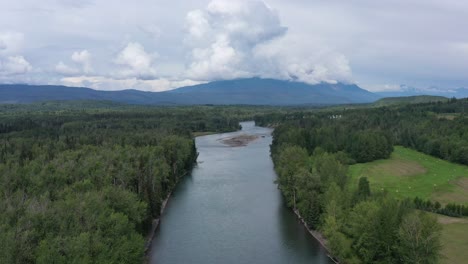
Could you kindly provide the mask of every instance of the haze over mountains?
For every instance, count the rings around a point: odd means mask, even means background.
[[[377,92],[375,93],[383,97],[395,97],[410,96],[425,95],[442,96],[450,98],[454,97],[457,98],[463,98],[468,97],[468,88],[460,88],[448,90],[444,89],[434,88],[423,89],[412,87],[405,85],[401,85],[399,91],[389,91]]]
[[[353,84],[331,84],[325,83],[314,85],[304,83],[271,79],[249,78],[224,81],[218,81],[192,86],[184,87],[169,91],[161,92],[147,92],[135,90],[109,91],[101,91],[88,88],[83,88],[60,86],[26,85],[21,84],[13,85],[0,85],[0,103],[26,103],[56,100],[106,100],[134,104],[181,105],[206,104],[235,104],[258,105],[323,105],[357,103],[364,103],[373,102],[381,97]]]

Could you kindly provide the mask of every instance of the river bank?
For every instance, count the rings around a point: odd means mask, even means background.
[[[334,263],[339,264],[339,261],[334,258],[331,254],[331,250],[329,249],[327,245],[327,241],[325,237],[319,232],[310,228],[304,219],[300,214],[298,210],[293,210],[296,216],[300,221],[306,229],[320,244],[328,253],[328,256]]]
[[[320,264],[333,264],[326,251],[315,238],[306,232],[294,213],[284,205],[282,195],[274,182],[276,176],[269,151],[269,147],[272,141],[271,129],[255,126],[255,122],[243,122],[242,131],[214,134],[196,138],[196,146],[199,153],[198,164],[192,171],[190,177],[184,177],[174,190],[160,221],[155,233],[151,248],[148,252],[150,263],[165,264],[182,263],[205,264],[215,264],[219,263],[234,264],[265,263],[276,264],[290,263],[301,264],[313,263]],[[246,146],[230,147],[222,141],[226,139],[230,142]]]
[[[151,226],[150,230],[146,238],[145,249],[144,248],[145,259],[144,263],[148,263],[149,261],[149,254],[151,245],[158,227],[159,226],[161,217],[172,194],[172,191],[163,201],[161,205],[160,215],[159,218],[154,219]]]

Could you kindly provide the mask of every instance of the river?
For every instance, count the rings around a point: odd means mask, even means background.
[[[199,153],[198,164],[189,175],[181,181],[172,195],[161,218],[161,223],[156,232],[149,255],[151,264],[211,264],[226,263],[230,264],[257,263],[279,264],[290,263],[332,263],[328,258],[326,252],[298,221],[291,210],[286,207],[274,181],[276,177],[269,153],[269,146],[272,140],[271,129],[258,127],[252,122],[242,122],[242,131],[204,136],[196,138],[196,145]],[[243,147],[229,147],[222,143],[222,139],[242,134],[259,135],[258,139]]]

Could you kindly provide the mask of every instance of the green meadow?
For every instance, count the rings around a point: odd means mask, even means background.
[[[468,204],[468,166],[459,165],[406,148],[400,146],[396,146],[390,158],[367,163],[357,164],[350,166],[349,170],[351,178],[357,183],[359,177],[367,177],[370,183],[373,192],[381,192],[385,191],[398,198],[411,198],[418,197],[435,201],[439,201],[443,204],[452,202]]]

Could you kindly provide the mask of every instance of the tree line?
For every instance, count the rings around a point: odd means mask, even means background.
[[[416,197],[413,201],[416,209],[422,210],[426,211],[440,214],[455,217],[459,217],[468,216],[468,206],[467,206],[460,204],[453,203],[449,203],[444,206],[440,203],[437,201],[433,202],[429,200],[424,200],[418,197]]]
[[[337,153],[328,153],[318,147],[311,156],[307,150],[297,145],[275,143],[279,145],[273,158],[278,177],[277,182],[279,188],[282,192],[288,205],[302,216],[309,227],[316,230],[320,230],[327,240],[327,245],[334,257],[341,262],[346,263],[437,263],[439,251],[441,247],[440,240],[441,227],[434,216],[420,211],[415,211],[413,202],[408,200],[399,201],[381,193],[371,193],[368,180],[364,177],[359,180],[358,186],[354,186],[348,179],[347,174],[346,156],[343,152]]]
[[[336,107],[329,110],[315,111],[297,110],[282,114],[271,113],[255,116],[256,123],[263,126],[275,126],[278,132],[275,138],[280,141],[299,145],[303,147],[311,154],[318,146],[331,153],[345,151],[354,162],[365,162],[388,157],[392,151],[392,145],[401,145],[452,162],[468,165],[468,117],[468,98],[464,99],[452,99],[446,102],[440,102],[386,107],[351,109]],[[282,129],[288,131],[281,134]],[[279,135],[286,138],[280,140]]]
[[[333,256],[344,263],[437,263],[441,246],[440,239],[441,227],[434,216],[421,210],[457,216],[462,216],[466,210],[464,206],[448,204],[443,207],[429,201],[415,200],[398,200],[388,196],[385,192],[372,193],[369,182],[365,177],[359,179],[357,186],[350,182],[347,175],[347,166],[359,162],[366,162],[389,157],[396,143],[439,157],[466,165],[468,140],[467,119],[464,112],[468,102],[466,99],[458,100],[454,99],[444,103],[431,103],[390,107],[355,109],[336,109],[317,111],[293,111],[283,114],[273,114],[257,115],[256,120],[257,124],[275,127],[271,153],[278,177],[277,183],[285,198],[287,205],[300,214],[310,228],[321,231]],[[442,115],[448,113],[452,114],[449,119]]]
[[[191,170],[197,158],[196,148],[192,132],[221,132],[237,130],[239,126],[239,118],[246,113],[238,110],[212,107],[159,108],[149,107],[124,107],[105,104],[92,107],[80,108],[81,103],[70,106],[58,104],[13,106],[1,106],[7,110],[0,112],[0,203],[0,263],[142,263],[144,255],[144,238],[153,219],[159,217],[162,202],[174,188],[179,180]]]

